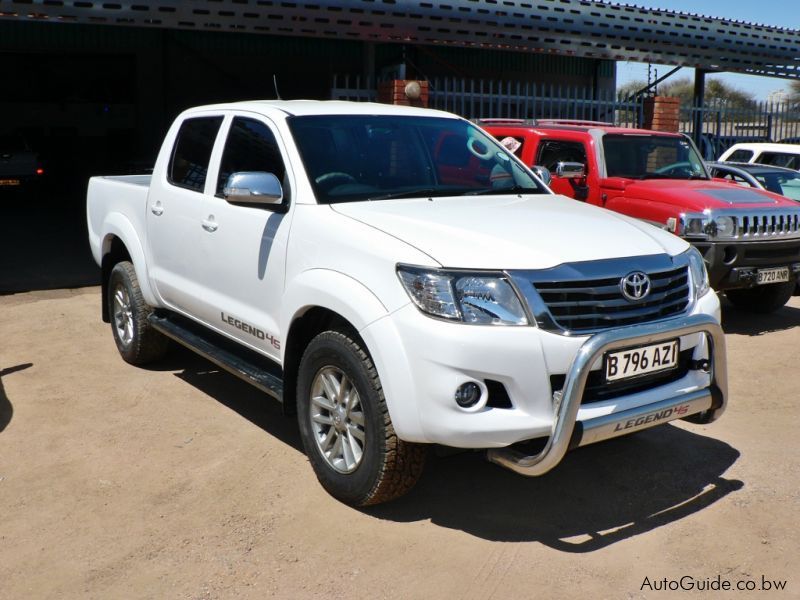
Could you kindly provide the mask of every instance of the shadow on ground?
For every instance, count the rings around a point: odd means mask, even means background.
[[[5,392],[2,378],[13,373],[26,369],[32,366],[32,363],[26,363],[0,370],[0,433],[8,426],[13,416],[13,407]]]
[[[535,541],[565,552],[590,552],[692,515],[743,487],[743,482],[722,477],[737,460],[740,452],[723,442],[669,424],[650,430],[572,451],[554,471],[540,478],[525,478],[487,462],[482,452],[467,451],[442,457],[431,451],[424,475],[412,493],[390,504],[367,509],[366,513],[381,519],[402,522],[426,521],[493,541]],[[279,403],[184,348],[174,347],[166,359],[152,368],[178,371],[177,376],[298,451],[303,452],[295,418],[284,416]]]
[[[152,365],[147,365],[148,369],[162,371],[177,371],[175,375],[194,387],[240,415],[269,434],[303,454],[303,451],[295,416],[288,416],[283,413],[282,405],[276,400],[247,383],[242,381],[186,348],[173,343],[167,356],[162,360]]]
[[[800,327],[800,309],[787,305],[770,314],[758,314],[738,309],[729,302],[723,298],[722,303],[722,323],[725,333],[753,336],[757,336],[773,332],[787,330]]]
[[[486,462],[482,453],[472,452],[430,460],[418,486],[407,496],[393,503],[367,510],[374,516],[391,521],[408,522],[429,520],[436,525],[458,530],[492,541],[535,541],[564,552],[581,553],[594,551],[631,537],[643,534],[702,510],[743,486],[742,481],[725,479],[722,475],[737,460],[739,453],[727,444],[671,425],[665,425],[644,432],[572,451],[555,470],[540,478],[525,478]]]

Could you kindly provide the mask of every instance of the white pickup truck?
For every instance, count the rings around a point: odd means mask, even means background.
[[[94,177],[89,182],[87,211],[91,249],[102,270],[103,314],[124,360],[137,365],[160,358],[174,339],[282,401],[288,413],[296,412],[306,453],[322,485],[335,497],[354,506],[385,502],[410,490],[422,471],[427,444],[488,450],[488,459],[525,475],[541,475],[557,465],[569,449],[681,418],[710,423],[726,407],[726,358],[717,297],[709,288],[702,257],[683,240],[639,221],[554,194],[516,158],[476,125],[448,113],[375,104],[304,101],[257,101],[195,108],[182,113],[169,130],[151,176]]]

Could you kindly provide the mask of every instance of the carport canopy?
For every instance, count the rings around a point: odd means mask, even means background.
[[[584,0],[197,0],[190,2],[167,0],[110,3],[87,1],[29,0],[25,2],[0,0],[0,19],[235,32],[288,36],[334,38],[372,42],[493,48],[508,51],[552,53],[571,56],[691,67],[703,72],[721,71],[792,79],[800,77],[800,31],[700,15]]]

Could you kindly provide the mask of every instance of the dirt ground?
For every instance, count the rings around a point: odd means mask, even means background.
[[[716,593],[656,591],[662,583],[717,580],[763,587],[762,579],[787,581],[784,592],[731,592],[722,596],[800,598],[800,453],[798,449],[800,369],[800,297],[775,315],[755,318],[726,306],[731,398],[727,414],[714,425],[673,424],[572,452],[555,472],[529,480],[490,464],[478,452],[431,456],[423,479],[411,494],[390,505],[359,511],[332,500],[317,483],[301,448],[294,420],[282,416],[278,404],[187,351],[173,350],[166,361],[150,369],[131,368],[118,357],[108,325],[101,323],[98,287],[0,296],[0,598],[187,598],[628,598],[721,597]]]

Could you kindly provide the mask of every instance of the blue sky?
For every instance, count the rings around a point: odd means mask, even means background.
[[[621,3],[652,8],[677,11],[783,27],[800,29],[800,4],[793,0],[669,0],[654,1],[642,0],[634,1],[620,2]],[[770,93],[782,89],[788,89],[788,81],[783,79],[733,74],[710,75],[706,78],[718,78],[737,88],[753,92],[758,100],[766,100]],[[633,80],[647,81],[647,64],[632,62],[617,62],[617,80],[618,86]],[[694,77],[694,69],[683,68],[670,78]],[[665,74],[673,67],[654,65],[660,76]]]

